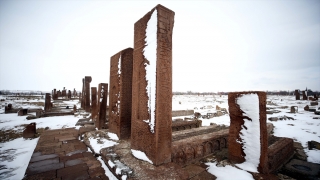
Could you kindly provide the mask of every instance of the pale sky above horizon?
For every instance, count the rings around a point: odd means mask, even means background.
[[[246,0],[179,1],[143,1],[79,0],[47,1],[33,0],[0,0],[0,90],[36,90],[49,91],[63,88],[81,90],[84,76],[92,76],[91,87],[97,87],[99,83],[109,83],[110,57],[122,50],[133,46],[134,23],[159,3],[175,12],[175,21],[173,31],[173,91],[194,91],[203,92],[265,90],[284,90],[305,89],[320,90],[320,1],[316,0],[282,0],[270,1],[260,0],[254,1]]]

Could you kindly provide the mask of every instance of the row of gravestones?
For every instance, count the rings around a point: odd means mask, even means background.
[[[58,100],[59,98],[63,98],[67,97],[65,98],[70,99],[73,97],[71,96],[75,97],[79,95],[78,94],[76,90],[75,91],[75,87],[72,94],[71,90],[68,90],[68,93],[67,91],[64,87],[62,91],[58,90],[57,92],[56,89],[53,89],[52,92],[52,99],[54,100]]]
[[[296,100],[300,100],[300,94],[299,90],[295,90],[295,92]],[[302,91],[303,99],[304,100],[308,100],[308,97],[306,91]],[[318,98],[319,98],[317,94],[314,94],[314,97],[309,97],[309,100],[318,100]]]
[[[155,165],[171,162],[172,150],[172,38],[172,33],[174,21],[174,12],[161,5],[158,5],[149,12],[134,24],[134,48],[128,48],[123,50],[111,57],[110,66],[110,72],[109,115],[109,130],[117,134],[120,139],[131,139],[131,149],[143,151]],[[236,163],[240,163],[246,161],[246,155],[244,151],[245,141],[241,136],[242,129],[249,130],[254,129],[250,126],[244,127],[245,120],[254,121],[259,125],[259,130],[254,135],[258,137],[257,143],[253,145],[261,152],[256,157],[259,163],[258,168],[259,172],[265,173],[268,172],[268,142],[266,122],[266,92],[238,92],[236,93],[229,93],[228,98],[230,116],[231,122],[227,141],[229,154],[229,160]],[[108,84],[99,84],[97,103],[95,103],[95,88],[91,89],[92,97],[92,107],[90,107],[90,88],[91,76],[86,76],[83,80],[83,85],[81,101],[81,107],[87,111],[92,108],[93,119],[97,119],[99,127],[100,120],[105,121]],[[239,106],[238,101],[239,98],[251,94],[256,95],[257,104],[246,107],[250,112],[251,108],[258,108],[257,117],[254,119],[250,119]],[[149,31],[153,24],[155,31]],[[151,46],[153,41],[156,46]]]
[[[91,116],[93,121],[95,122],[95,126],[99,129],[104,129],[108,127],[106,127],[107,115],[107,104],[108,88],[108,84],[106,83],[100,83],[98,86],[98,92],[96,87],[91,87],[90,89],[90,84],[92,80],[91,76],[84,76],[86,77],[82,79],[83,85],[82,89],[82,93],[80,93],[79,99],[81,103],[81,108],[85,110],[87,112],[91,112]],[[91,93],[90,95],[90,91],[91,89]],[[91,98],[90,97],[91,94]],[[91,99],[91,103],[90,100]]]

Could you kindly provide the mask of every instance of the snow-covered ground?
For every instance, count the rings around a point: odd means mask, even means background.
[[[266,106],[279,110],[280,112],[272,115],[268,114],[267,118],[271,117],[286,116],[292,117],[296,120],[288,120],[268,121],[275,125],[274,134],[275,136],[292,138],[301,143],[308,157],[308,162],[320,163],[320,151],[316,150],[308,150],[307,146],[307,142],[312,140],[320,142],[320,119],[313,119],[313,117],[320,117],[312,112],[302,110],[306,105],[310,105],[310,101],[296,101],[294,96],[268,96],[268,101],[272,101],[275,105],[268,105]],[[39,139],[25,140],[22,137],[8,142],[0,143],[0,179],[22,179],[33,151]],[[0,101],[0,131],[13,129],[12,130],[20,131],[24,130],[18,125],[27,124],[34,122],[37,124],[37,128],[43,128],[48,127],[54,129],[73,127],[80,128],[75,126],[76,122],[81,117],[67,116],[50,117],[30,120],[26,120],[26,116],[17,116],[17,114],[4,114],[4,107],[5,103],[12,103],[14,108],[18,107],[27,108],[36,108],[43,107],[35,105],[29,100],[30,103],[24,103],[22,99],[11,101]],[[216,111],[216,105],[222,108],[228,109],[228,97],[224,95],[223,96],[213,95],[200,96],[192,95],[174,95],[172,104],[173,110],[183,110],[192,109],[203,114]],[[245,171],[231,166],[217,167],[215,162],[211,163],[207,163],[209,172],[215,175],[220,179],[233,179],[235,175],[241,179],[253,179],[251,175]],[[215,117],[210,119],[203,119],[202,126],[208,126],[212,123],[230,125],[230,119],[228,115],[224,115],[219,117]],[[298,106],[298,113],[294,114],[289,113],[291,106]],[[66,101],[62,103],[72,106],[75,104],[79,107],[78,101]],[[44,99],[35,99],[34,102],[44,102]],[[289,107],[281,110],[280,106],[287,106]],[[114,178],[109,173],[110,179]],[[5,97],[0,97],[0,99],[5,99]]]

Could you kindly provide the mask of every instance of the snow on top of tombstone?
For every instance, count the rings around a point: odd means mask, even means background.
[[[146,42],[143,52],[144,57],[147,59],[148,63],[147,62],[145,63],[146,75],[147,85],[146,89],[148,97],[148,109],[150,117],[150,119],[146,121],[149,123],[150,129],[151,132],[154,133],[155,117],[155,112],[156,90],[156,73],[157,41],[157,10],[155,9],[147,23],[146,34],[145,42]]]
[[[144,152],[137,150],[131,149],[133,156],[137,158],[138,159],[146,161],[152,164],[154,163],[148,158]]]
[[[118,61],[118,75],[122,74],[121,73],[121,53]]]
[[[244,123],[241,129],[240,134],[241,141],[236,141],[238,142],[242,144],[243,144],[243,149],[245,154],[246,154],[245,158],[245,162],[235,165],[242,169],[253,172],[258,172],[257,169],[258,166],[260,161],[261,148],[260,137],[260,132],[259,109],[259,99],[257,94],[245,94],[237,98],[237,103],[240,107],[240,108],[243,112],[243,116],[247,116],[252,120],[246,119],[244,117]],[[243,127],[245,126],[246,128]]]

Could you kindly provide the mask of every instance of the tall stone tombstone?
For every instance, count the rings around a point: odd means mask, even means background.
[[[51,97],[50,93],[46,93],[45,96],[45,105],[44,110],[47,111],[51,109]]]
[[[107,104],[108,88],[108,84],[106,83],[100,83],[98,87],[98,108],[99,106],[98,113],[98,117],[95,123],[95,126],[99,129],[104,129],[106,128],[106,124],[107,114],[106,116],[107,110]]]
[[[300,95],[299,90],[295,90],[295,92],[296,100],[300,100]]]
[[[303,99],[304,100],[308,100],[307,95],[307,91],[302,91]]]
[[[171,162],[172,124],[172,33],[174,22],[174,12],[161,5],[158,5],[149,12],[134,24],[134,41],[133,64],[132,95],[132,111],[131,134],[131,148],[145,152],[149,159],[156,165]]]
[[[95,87],[91,87],[91,103],[92,101],[91,106],[92,107],[91,110],[92,120],[95,121],[96,121],[97,116],[98,112],[97,109],[98,111],[97,95],[97,88]]]
[[[130,138],[131,132],[131,116],[132,94],[132,81],[133,59],[133,48],[128,48],[123,50],[111,57],[110,62],[110,80],[109,84],[110,88],[109,93],[109,130],[117,135],[121,139],[126,139]]]
[[[85,95],[85,80],[83,77],[82,82],[83,84],[82,89],[81,104],[81,108],[84,109],[85,109],[85,97],[84,99]]]
[[[60,96],[61,98],[61,93],[60,89],[57,93],[57,100]]]
[[[71,100],[71,95],[72,97],[71,92],[72,91],[68,90],[68,95],[67,95],[69,100],[70,98]]]
[[[77,92],[74,87],[73,93],[73,97],[76,97],[77,96]]]
[[[90,84],[92,80],[91,76],[85,76],[85,110],[86,112],[90,112],[91,108],[90,103]]]
[[[65,88],[65,86],[62,91],[62,97],[66,97],[67,96],[67,92]]]
[[[266,92],[252,91],[254,92],[233,92],[228,94],[228,99],[230,118],[230,124],[228,142],[228,146],[229,160],[234,163],[244,163],[244,162],[257,165],[257,170],[261,173],[268,173],[268,168],[267,164],[268,160],[268,138],[266,122]],[[240,164],[239,166],[242,168]]]
[[[56,89],[53,90],[52,99],[55,100],[57,99],[57,94]]]

